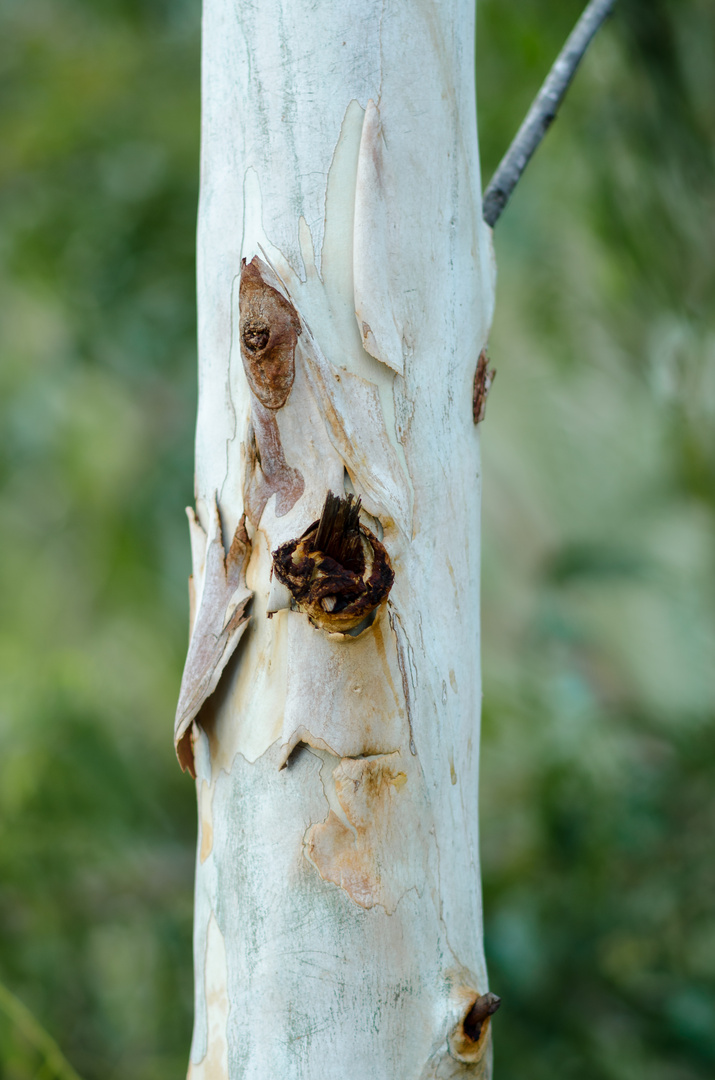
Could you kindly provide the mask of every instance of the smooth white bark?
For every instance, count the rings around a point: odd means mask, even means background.
[[[472,420],[472,377],[489,329],[494,296],[490,232],[482,222],[474,98],[473,1],[205,0],[201,196],[198,241],[200,392],[196,456],[196,521],[192,527],[195,612],[209,604],[206,542],[218,537],[217,500],[226,551],[239,526],[250,459],[249,424],[259,424],[240,354],[238,293],[242,262],[256,258],[301,318],[293,388],[274,416],[287,467],[302,474],[303,493],[286,512],[273,495],[258,521],[249,521],[246,581],[229,604],[228,618],[251,590],[250,618],[222,653],[223,675],[197,717],[194,740],[200,819],[195,932],[196,1014],[189,1075],[195,1080],[415,1080],[489,1074],[489,1028],[477,1047],[466,1043],[459,1027],[476,996],[485,993],[478,858],[477,778],[479,725],[479,464],[477,431]],[[395,584],[371,626],[355,636],[316,629],[271,580],[271,553],[318,518],[327,490],[360,494],[367,525],[381,537],[395,570]]]

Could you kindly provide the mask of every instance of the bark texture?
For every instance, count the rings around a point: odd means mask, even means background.
[[[200,821],[195,920],[196,1006],[189,1076],[194,1080],[426,1080],[489,1075],[491,1011],[483,955],[478,860],[477,778],[479,723],[479,463],[472,380],[492,317],[493,269],[489,231],[481,217],[474,97],[473,2],[388,4],[380,0],[205,0],[201,195],[198,240],[200,391],[196,457],[196,518],[192,517],[193,629],[176,728],[181,761],[196,775]]]

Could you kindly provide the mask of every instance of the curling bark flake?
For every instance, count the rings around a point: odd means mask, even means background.
[[[176,718],[179,761],[196,776],[200,819],[195,922],[195,1024],[189,1075],[194,1080],[431,1080],[490,1075],[490,1016],[499,1002],[488,990],[482,949],[477,840],[477,778],[480,688],[478,655],[479,461],[471,380],[491,322],[494,277],[489,229],[482,223],[474,106],[473,5],[465,1],[415,0],[409,5],[319,0],[204,0],[202,177],[198,240],[200,392],[196,453],[196,515],[190,513],[193,563],[192,633]]]

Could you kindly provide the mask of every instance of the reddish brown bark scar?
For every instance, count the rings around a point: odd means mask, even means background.
[[[241,354],[246,377],[253,394],[267,408],[274,410],[282,408],[288,399],[295,377],[295,348],[301,329],[299,316],[290,302],[263,279],[260,261],[256,256],[249,264],[243,261],[239,293],[239,330]]]
[[[252,595],[246,584],[245,574],[250,552],[250,542],[246,533],[243,517],[238,523],[228,554],[224,552],[220,513],[215,504],[214,530],[206,551],[203,587],[185,664],[176,714],[174,735],[176,753],[183,770],[196,777],[191,736],[193,723],[207,698],[213,693],[224,669],[244,631],[249,618],[246,609]]]
[[[276,576],[291,592],[300,610],[304,611],[316,626],[334,632],[345,632],[357,626],[385,600],[393,584],[394,575],[387,552],[376,536],[361,523],[359,518],[360,500],[351,495],[341,498],[328,492],[320,519],[312,523],[300,538],[281,545],[273,554],[273,565]]]
[[[255,400],[252,407],[252,423],[249,433],[247,447],[247,459],[244,486],[244,505],[248,519],[257,527],[267,503],[272,495],[276,494],[275,514],[278,518],[289,512],[302,495],[305,487],[302,473],[287,464],[274,411],[265,408]]]
[[[475,425],[484,420],[486,407],[487,396],[496,374],[495,369],[489,369],[489,359],[485,350],[481,351],[474,376],[473,397],[473,420]]]

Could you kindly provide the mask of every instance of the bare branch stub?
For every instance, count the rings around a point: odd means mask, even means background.
[[[277,410],[284,406],[292,388],[295,376],[295,350],[298,336],[301,332],[300,319],[294,307],[274,288],[263,279],[258,258],[254,258],[250,263],[243,263],[239,293],[239,328],[241,352],[246,378],[255,397],[268,409]]]
[[[490,992],[477,998],[463,1022],[463,1030],[468,1039],[476,1043],[480,1039],[485,1021],[497,1011],[501,1003],[501,998]]]
[[[496,374],[495,368],[489,369],[489,359],[485,350],[481,351],[474,376],[473,399],[473,420],[475,425],[483,421],[485,417],[486,403],[488,394]]]
[[[320,519],[313,522],[300,538],[281,545],[273,554],[273,570],[277,577],[291,592],[299,609],[305,613],[317,627],[333,632],[347,632],[362,623],[388,595],[395,578],[387,551],[374,535],[359,520],[360,500],[351,495],[341,498],[328,491]]]
[[[492,228],[501,214],[525,168],[554,118],[577,68],[594,36],[614,7],[616,0],[590,0],[548,74],[508,150],[502,159],[484,194],[483,201],[483,219]]]

